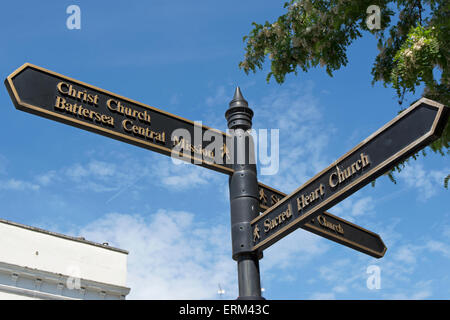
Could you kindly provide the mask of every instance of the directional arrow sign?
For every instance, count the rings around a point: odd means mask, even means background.
[[[6,78],[5,84],[11,97],[17,109],[83,129],[170,156],[176,156],[180,159],[209,168],[222,173],[233,174],[231,152],[228,148],[229,143],[232,139],[224,133],[147,105],[132,100],[46,69],[26,63]]]
[[[303,229],[333,241],[374,257],[379,258],[383,257],[387,249],[384,243],[379,235],[363,228],[343,219],[326,212],[324,212],[320,215],[299,227]],[[268,208],[267,205],[273,206],[287,195],[277,190],[260,183],[259,188],[260,210],[261,212]]]
[[[282,199],[251,222],[254,244],[253,250],[263,250],[299,227],[313,220],[320,223],[317,219],[323,212],[358,190],[397,164],[429,144],[439,136],[448,120],[448,107],[428,99],[422,98],[332,164],[289,195]]]

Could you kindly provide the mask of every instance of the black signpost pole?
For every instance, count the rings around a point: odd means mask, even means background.
[[[232,156],[234,173],[230,177],[229,181],[230,199],[232,246],[232,253],[233,259],[237,261],[239,290],[239,300],[255,300],[264,299],[261,295],[259,260],[258,254],[252,251],[253,243],[251,226],[250,222],[258,216],[259,210],[258,185],[255,160],[254,153],[254,147],[252,137],[248,132],[252,125],[253,111],[248,107],[248,103],[243,97],[238,86],[235,92],[234,96],[225,115],[233,140],[233,151]]]

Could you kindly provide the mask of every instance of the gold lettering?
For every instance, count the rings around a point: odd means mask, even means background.
[[[317,218],[317,220],[321,226],[322,226],[329,229],[341,234],[344,234],[344,231],[341,225],[339,224],[334,224],[326,220],[326,218],[321,215],[320,214]]]
[[[130,117],[130,118],[137,119],[143,122],[145,122],[149,124],[151,123],[151,118],[146,109],[144,112],[142,112],[138,111],[130,107],[125,106],[119,101],[112,99],[108,99],[106,103],[108,108],[109,109],[113,112]]]
[[[359,164],[363,161],[359,160],[357,160],[355,163],[356,170],[360,171],[359,170],[361,169],[361,165]]]
[[[107,116],[103,115],[98,114],[100,113],[95,113],[94,111],[94,116],[96,121],[99,122],[107,122],[105,121]]]
[[[288,219],[292,217],[292,209],[291,204],[288,204],[288,208],[286,212],[285,211],[286,215],[287,220]]]
[[[57,84],[57,88],[60,93],[66,96],[69,96],[78,100],[82,102],[85,102],[89,104],[93,104],[97,105],[98,103],[98,95],[89,94],[86,90],[82,90],[78,91],[72,87],[74,86],[64,82],[60,82]]]
[[[68,91],[64,91],[62,87],[63,85],[67,87],[68,90],[68,84],[64,82],[60,82],[59,84],[58,82],[57,88],[59,92],[65,95],[69,94],[68,93]]]
[[[179,137],[174,136],[173,139],[172,137],[174,146],[180,145],[180,149],[188,150],[189,152],[199,154],[203,156],[203,158],[209,158],[207,157],[214,159],[215,155],[213,150],[209,150],[203,147],[201,144],[197,145],[192,145],[189,141],[185,141],[184,138],[180,139],[179,138]],[[165,141],[165,133],[163,132],[156,138],[158,139],[162,139],[160,140]],[[261,189],[260,192],[260,198],[261,196],[261,192],[265,193]],[[266,196],[265,201],[267,201],[267,197]]]
[[[349,178],[351,175],[350,167],[349,167],[344,170],[345,178],[344,180]]]
[[[345,179],[345,175],[339,168],[338,166],[337,168],[337,172],[339,179],[339,183],[342,183]]]
[[[74,103],[74,108],[78,108],[76,107],[80,108],[78,110],[78,115],[81,116],[82,116],[82,113],[83,109],[81,105],[79,106],[75,104]]]
[[[55,103],[55,108],[60,109],[58,110],[64,111],[73,115],[82,117],[95,121],[114,126],[114,120],[112,117],[98,113],[96,111],[85,108],[81,105],[67,103],[65,99],[57,95]],[[64,83],[59,83],[60,90],[65,92],[63,86]],[[66,92],[70,92],[69,88],[68,91]]]
[[[325,192],[325,188],[323,184],[322,183],[319,187],[321,197],[322,196],[325,194],[324,190]]]
[[[269,219],[266,219],[264,222],[264,230],[266,233],[271,230],[271,224]]]
[[[370,164],[370,163],[369,159],[367,155],[364,155],[364,153],[361,153],[361,159],[363,168],[368,165]]]
[[[63,110],[65,109],[65,105],[66,101],[64,98],[57,96],[55,104],[55,107]]]
[[[352,171],[352,175],[356,173],[355,164],[357,163],[353,163],[351,166]]]
[[[132,122],[130,120],[126,119],[122,121],[122,126],[126,131],[131,133],[132,131],[132,129],[127,127],[127,125],[129,122],[131,126],[132,124]]]
[[[303,194],[302,196],[302,199],[305,207],[306,206],[309,204],[309,196],[306,196],[306,198]]]
[[[329,177],[329,184],[331,188],[335,188],[340,184],[352,177],[366,166],[370,164],[369,156],[361,152],[359,159],[354,162],[349,166],[343,170],[336,166],[336,171],[331,173]]]
[[[276,220],[276,218],[274,219],[272,219],[270,223],[271,229],[275,228],[278,224]]]
[[[318,221],[320,225],[324,225],[326,220],[325,219],[323,216],[319,215],[317,218]]]
[[[280,213],[279,215],[272,219],[266,219],[264,222],[264,232],[266,233],[280,225],[284,223],[284,222],[292,217],[292,209],[291,204],[288,204],[288,206],[287,210]]]
[[[335,182],[337,183],[333,182],[336,180],[332,178],[334,177],[332,176],[334,176],[338,177],[337,176],[336,172],[334,172],[330,175],[329,179],[329,183],[330,187],[334,188],[335,187],[337,186],[339,182]]]
[[[117,108],[114,108],[117,107],[117,101],[116,101],[112,99],[108,99],[106,104],[109,110],[110,109],[112,111],[117,111]],[[113,102],[116,105],[114,106],[112,105]]]
[[[111,126],[114,126],[114,118],[110,116],[102,115],[102,121],[107,124]]]
[[[119,101],[119,108],[123,108],[124,109],[124,114],[128,116],[132,116],[132,109],[127,107],[124,108],[123,107]]]
[[[299,212],[303,207],[303,204],[300,199],[301,198],[298,198],[296,199],[297,203],[297,208]]]
[[[133,134],[138,135],[151,140],[155,140],[159,142],[165,143],[165,132],[155,132],[146,127],[142,127],[135,125],[134,125],[132,121],[128,119],[126,119],[122,121],[122,126],[126,132],[133,133]],[[184,144],[184,139],[179,140],[177,137],[174,137],[174,144]]]

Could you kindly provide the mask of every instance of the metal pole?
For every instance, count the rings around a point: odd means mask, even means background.
[[[234,173],[230,177],[229,182],[231,217],[232,253],[233,260],[237,261],[238,272],[239,294],[238,300],[257,300],[264,299],[261,295],[259,260],[262,256],[250,251],[253,246],[252,237],[252,232],[250,223],[259,213],[258,185],[254,152],[254,147],[252,136],[248,133],[252,126],[253,111],[248,107],[248,103],[243,97],[239,87],[237,87],[232,101],[230,102],[229,107],[225,114],[233,140],[232,156]]]

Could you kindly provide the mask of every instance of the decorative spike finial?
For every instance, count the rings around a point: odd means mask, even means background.
[[[244,98],[241,91],[239,86],[237,86],[235,91],[234,96],[232,100],[229,104],[230,108],[235,107],[248,107],[248,103]]]
[[[234,94],[233,98],[229,104],[229,108],[226,112],[225,116],[228,121],[228,127],[231,129],[242,128],[246,130],[250,129],[252,124],[253,111],[248,107],[248,102],[245,100],[239,87],[237,87]]]

